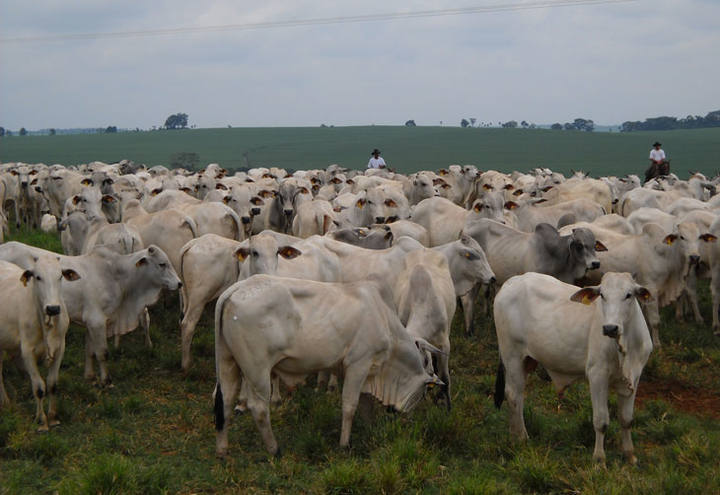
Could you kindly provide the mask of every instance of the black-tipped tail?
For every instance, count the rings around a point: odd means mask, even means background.
[[[495,388],[494,401],[496,408],[500,409],[501,406],[504,400],[505,390],[505,369],[502,360],[499,364],[498,369],[496,380]]]
[[[225,421],[224,414],[224,405],[223,396],[220,384],[217,382],[215,393],[214,413],[215,417],[215,427],[217,431],[223,430]]]

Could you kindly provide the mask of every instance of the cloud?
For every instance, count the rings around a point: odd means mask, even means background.
[[[493,122],[511,119],[545,123],[570,120],[580,116],[611,124],[658,115],[704,114],[718,105],[720,67],[713,62],[720,37],[715,20],[720,18],[720,6],[714,2],[661,0],[652,3],[638,2],[391,21],[216,32],[186,35],[13,44],[0,44],[0,125],[10,128],[97,126],[144,127],[161,124],[168,114],[183,111],[199,126],[245,125],[400,124],[412,117],[420,124],[457,123],[465,116]],[[4,2],[0,7],[0,31],[6,37],[236,24],[282,20],[385,13],[399,9],[385,2],[242,2],[220,1],[201,3],[184,0],[148,2],[41,1],[33,2]],[[458,3],[421,1],[404,6],[409,11],[457,8]],[[487,1],[461,5],[496,5]]]

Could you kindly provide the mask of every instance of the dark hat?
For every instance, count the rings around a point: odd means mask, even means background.
[[[371,153],[371,155],[378,154],[382,153],[379,151],[381,150],[375,149],[374,149]]]
[[[654,147],[657,146],[662,146],[661,143],[660,143],[656,141],[652,146]]]

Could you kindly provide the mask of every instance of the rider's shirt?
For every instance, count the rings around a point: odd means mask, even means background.
[[[665,152],[661,149],[658,150],[653,148],[650,152],[649,158],[657,162],[666,160],[665,159]]]

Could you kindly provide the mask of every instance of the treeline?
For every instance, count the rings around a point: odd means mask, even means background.
[[[638,121],[627,121],[622,124],[621,129],[622,132],[666,130],[706,128],[709,127],[720,127],[720,110],[716,110],[708,113],[705,117],[697,115],[696,116],[688,115],[687,117],[679,119],[675,117],[664,116],[652,118],[647,118],[644,122]]]

